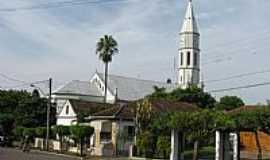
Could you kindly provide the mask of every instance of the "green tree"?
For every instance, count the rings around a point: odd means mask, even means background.
[[[205,108],[213,108],[215,103],[216,103],[215,99],[208,93],[203,91],[202,89],[197,87],[198,86],[190,86],[189,88],[185,89],[178,88],[178,89],[173,90],[170,94],[170,99],[177,101],[181,101],[195,104],[199,107],[204,109]]]
[[[159,153],[163,154],[163,158],[165,159],[168,158],[169,155],[171,150],[170,148],[171,148],[170,140],[170,136],[158,136],[156,144],[158,153]]]
[[[217,103],[217,109],[226,110],[231,110],[245,105],[242,99],[236,96],[225,96],[221,98],[220,99],[219,103]]]
[[[56,125],[58,126],[54,126],[53,129],[53,130],[55,133],[56,134],[59,136],[60,146],[60,152],[64,151],[63,150],[63,145],[64,137],[70,135],[70,127],[68,126]]]
[[[137,140],[136,144],[140,152],[141,153],[146,157],[151,157],[150,153],[150,149],[153,148],[153,144],[154,144],[153,140],[153,136],[152,132],[148,131],[144,131],[140,132],[137,136]]]
[[[12,131],[13,127],[14,120],[14,116],[12,114],[8,113],[0,113],[0,134],[6,136],[10,135]]]
[[[70,130],[72,137],[73,138],[78,142],[80,143],[80,154],[82,157],[83,153],[83,148],[85,140],[86,137],[90,137],[93,133],[94,132],[94,128],[89,126],[84,126],[74,125],[76,126],[72,126],[71,125]]]
[[[108,72],[108,65],[112,60],[113,55],[114,55],[119,52],[118,49],[118,44],[116,40],[111,36],[105,35],[104,37],[100,38],[101,39],[97,42],[96,49],[96,55],[97,53],[99,57],[105,64],[105,88],[104,103],[106,103],[107,90]]]
[[[179,101],[191,103],[195,104],[199,107],[204,109],[205,108],[214,108],[215,106],[216,101],[209,93],[205,92],[200,88],[199,88],[196,86],[190,86],[190,87],[186,89],[178,88],[174,90],[171,92],[166,92],[166,89],[164,88],[153,87],[155,91],[150,95],[146,97],[150,99],[151,100],[158,100],[175,101]]]
[[[38,127],[36,128],[35,129],[35,135],[39,138],[45,138],[46,136],[46,127]]]

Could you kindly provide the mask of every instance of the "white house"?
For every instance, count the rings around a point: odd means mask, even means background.
[[[63,106],[59,112],[59,113],[56,118],[57,120],[56,124],[59,125],[63,125],[68,126],[73,125],[78,123],[79,119],[83,120],[84,117],[89,116],[97,112],[104,110],[113,106],[116,106],[112,104],[107,104],[95,102],[86,101],[71,99],[70,99],[66,101],[66,102]]]

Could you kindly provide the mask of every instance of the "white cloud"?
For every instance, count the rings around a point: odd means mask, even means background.
[[[9,13],[0,12],[0,71],[21,79],[32,81],[42,79],[46,79],[50,76],[57,80],[65,81],[75,79],[87,80],[95,69],[103,71],[103,65],[94,53],[96,40],[104,34],[111,34],[119,41],[120,54],[115,56],[113,62],[110,66],[110,72],[130,76],[158,80],[164,80],[175,76],[173,69],[173,57],[177,55],[178,43],[179,39],[178,35],[186,3],[178,0],[169,1],[159,0],[134,0],[127,3],[123,3],[112,5],[90,6],[79,6],[71,8],[60,8],[44,10],[21,11]],[[258,1],[250,0],[222,0],[216,1],[206,0],[204,1],[194,1],[194,5],[201,29],[202,58],[203,62],[216,60],[212,57],[223,57],[233,53],[232,60],[209,65],[202,68],[205,78],[212,79],[216,77],[226,77],[233,74],[260,69],[268,66],[267,45],[270,41],[266,36],[270,33],[267,29],[269,24],[268,19],[270,3],[265,0]],[[28,6],[44,1],[29,0],[25,1],[17,0],[0,2],[1,8]],[[249,90],[256,91],[256,96],[252,97],[253,92],[232,92],[241,95],[252,103],[265,100],[268,96],[259,90]],[[245,82],[234,81],[208,86],[212,89],[233,86]],[[260,77],[251,77],[246,83],[256,82],[264,79]],[[257,55],[249,54],[256,49]],[[9,84],[4,80],[0,79],[0,83]]]

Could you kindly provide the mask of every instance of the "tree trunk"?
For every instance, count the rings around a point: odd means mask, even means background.
[[[82,137],[80,140],[80,156],[83,156],[83,144],[84,142]]]
[[[198,159],[199,151],[198,153],[199,149],[199,142],[197,139],[194,143],[194,147],[193,156],[193,160],[198,160]]]
[[[108,79],[108,62],[106,62],[105,65],[105,88],[104,99],[104,103],[108,102],[107,101],[107,87],[108,81],[107,83]]]
[[[257,146],[258,152],[257,159],[260,160],[262,159],[262,150],[259,139],[258,133],[256,130],[255,132],[256,146]]]
[[[62,153],[63,149],[62,150],[63,146],[63,137],[62,136],[58,137],[60,138],[60,153]]]

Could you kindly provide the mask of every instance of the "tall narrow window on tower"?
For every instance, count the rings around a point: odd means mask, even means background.
[[[190,52],[187,52],[187,65],[190,65],[190,59],[191,61],[190,57],[191,58]]]
[[[180,56],[181,60],[180,59],[181,63],[180,61],[181,65],[183,65],[183,56],[184,58],[183,53],[182,51],[180,54],[181,58]]]
[[[197,54],[198,53],[194,52],[194,56],[193,63],[194,66],[197,66]]]

